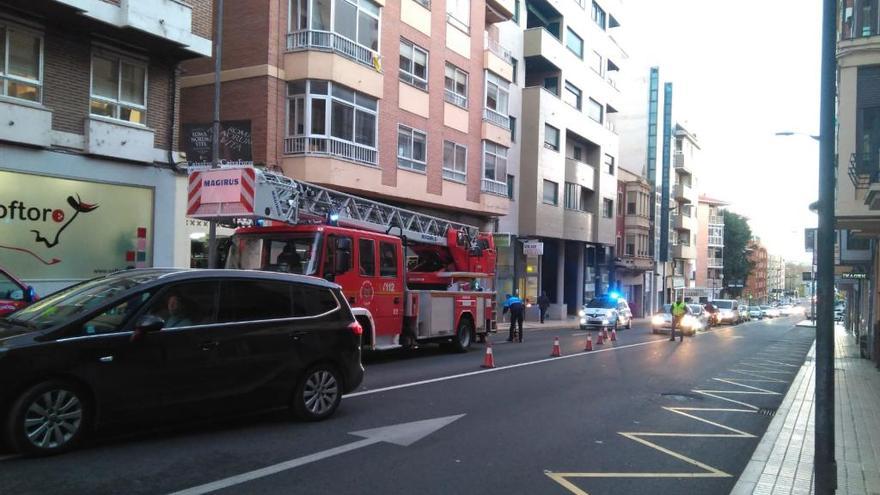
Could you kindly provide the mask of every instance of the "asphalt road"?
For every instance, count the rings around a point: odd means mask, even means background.
[[[366,358],[367,376],[361,389],[345,398],[336,416],[322,423],[295,423],[280,412],[106,436],[77,452],[44,459],[0,458],[0,493],[109,494],[203,493],[215,487],[222,494],[274,493],[319,494],[337,493],[368,494],[549,494],[728,493],[747,462],[813,341],[813,329],[795,327],[789,318],[718,328],[678,343],[639,327],[619,332],[617,341],[583,354],[584,332],[568,330],[527,330],[524,344],[499,342],[493,346],[497,368],[482,371],[483,347],[479,344],[466,354],[448,354],[433,347]],[[434,418],[444,420],[377,431],[364,430]],[[563,358],[550,359],[553,336],[560,336]]]

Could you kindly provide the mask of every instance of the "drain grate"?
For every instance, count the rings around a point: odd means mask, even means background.
[[[777,409],[775,408],[761,408],[756,412],[760,415],[771,417],[775,416]]]

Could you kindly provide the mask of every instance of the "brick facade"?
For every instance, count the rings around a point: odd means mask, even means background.
[[[213,11],[214,0],[187,0],[187,2],[192,8],[192,32],[196,35],[207,39],[211,39],[213,35]]]
[[[77,32],[65,32],[53,27],[48,27],[44,37],[44,61],[43,104],[53,111],[52,129],[77,134],[84,135],[84,120],[89,114],[90,54],[90,44]]]

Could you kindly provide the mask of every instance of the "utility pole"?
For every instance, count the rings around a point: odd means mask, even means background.
[[[814,468],[815,472],[815,494],[834,494],[837,486],[837,468],[835,458],[834,353],[834,267],[835,221],[834,205],[835,201],[835,161],[836,55],[836,0],[823,0],[822,29],[819,149],[819,212],[817,237],[818,287],[816,334],[815,439]]]
[[[212,141],[212,168],[219,168],[220,132],[220,111],[223,30],[223,0],[216,0],[215,27],[215,60],[214,83],[213,118]],[[218,259],[216,230],[217,224],[216,220],[211,220],[209,224],[208,255],[208,268],[214,269],[218,267]]]

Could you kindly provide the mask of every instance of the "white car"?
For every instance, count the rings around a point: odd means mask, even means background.
[[[620,297],[613,295],[608,295],[595,298],[588,302],[579,313],[581,330],[601,329],[605,328],[610,329],[632,328],[632,313],[626,300]]]
[[[652,333],[667,333],[671,331],[672,321],[671,304],[665,304],[662,311],[657,313],[651,319]],[[681,318],[680,327],[676,329],[682,331],[688,335],[694,335],[702,325],[701,321],[694,315],[691,307],[694,305],[686,305],[686,314]]]
[[[749,314],[751,318],[756,319],[763,319],[763,313],[760,307],[758,306],[750,306],[748,309]]]
[[[739,306],[737,301],[733,300],[723,300],[719,299],[711,302],[718,308],[718,324],[736,324],[740,322],[741,318],[739,314]]]

